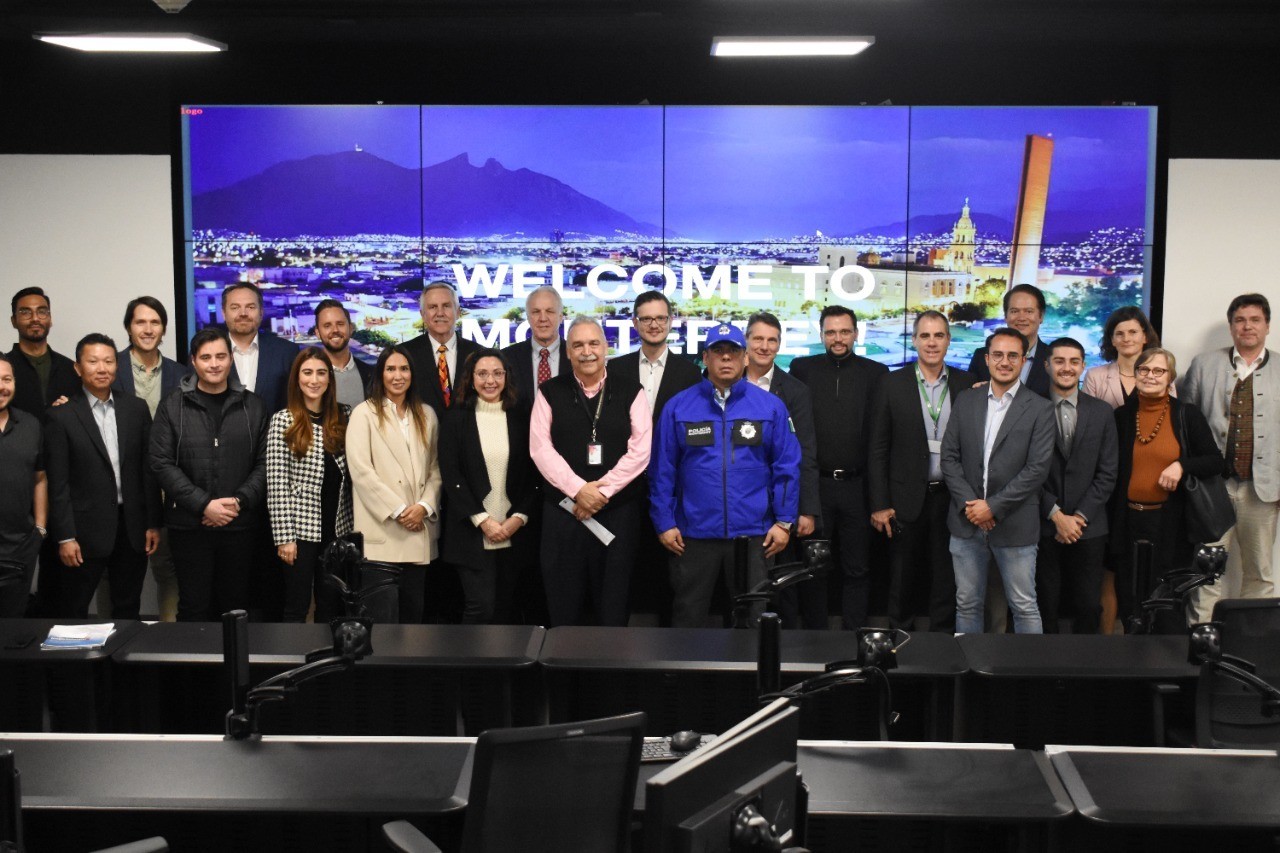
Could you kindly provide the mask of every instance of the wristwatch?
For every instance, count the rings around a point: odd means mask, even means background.
[[[46,528],[39,525],[35,525],[35,528],[41,536],[43,538],[47,538],[48,533]]]
[[[793,526],[792,522],[783,521],[779,520],[780,521],[775,521],[775,525],[779,526],[783,529],[790,534],[792,530]]]

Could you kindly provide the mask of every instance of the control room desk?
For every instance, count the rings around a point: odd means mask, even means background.
[[[21,779],[26,840],[30,850],[86,850],[163,834],[174,851],[382,850],[379,827],[387,820],[411,817],[443,841],[456,836],[470,783],[472,738],[263,737],[260,741],[225,741],[213,735],[84,735],[0,734],[0,748],[13,748]]]
[[[272,734],[456,735],[460,715],[469,734],[494,726],[537,723],[540,710],[536,659],[546,631],[534,626],[376,625],[373,634],[374,654],[356,663],[352,671],[332,674],[300,685],[298,695],[284,702],[267,703],[262,712],[262,730]],[[221,733],[230,701],[223,664],[221,623],[159,623],[148,626],[114,655],[119,731]],[[252,684],[303,663],[305,653],[332,644],[330,631],[326,625],[250,623],[248,629]]]
[[[142,630],[143,622],[115,621],[116,629],[103,648],[90,650],[67,650],[45,651],[39,647],[53,625],[100,624],[103,620],[33,619],[0,619],[0,731],[43,731],[46,710],[52,731],[94,732],[109,727],[111,687],[110,656]]]
[[[758,633],[754,630],[713,629],[560,627],[549,629],[539,660],[545,670],[551,721],[569,721],[643,710],[648,714],[648,735],[661,735],[685,728],[719,733],[759,708],[757,693]],[[902,714],[901,722],[890,732],[893,739],[936,740],[949,734],[955,684],[967,667],[952,635],[916,633],[898,653],[899,667],[890,673],[895,708]],[[802,708],[801,733],[805,738],[878,738],[878,687],[873,683],[839,688],[811,697]],[[784,686],[822,672],[825,663],[854,657],[856,636],[846,631],[783,631],[781,635],[782,682]]]
[[[1157,724],[1155,715],[1161,701],[1154,688],[1156,684],[1175,684],[1182,688],[1178,705],[1190,709],[1199,669],[1188,663],[1186,636],[1149,636],[969,634],[956,638],[969,667],[957,705],[957,738],[971,741],[1010,742],[1020,747],[1040,749],[1047,743],[1070,743],[1144,746],[1153,744]]]
[[[1280,828],[1280,754],[1273,751],[1048,746],[1045,750],[1080,814],[1066,834],[1067,849],[1086,851],[1179,850],[1273,851]]]

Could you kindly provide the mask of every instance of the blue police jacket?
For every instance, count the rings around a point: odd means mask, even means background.
[[[684,537],[698,539],[726,539],[744,535],[761,536],[777,521],[793,522],[798,518],[800,445],[792,431],[785,403],[744,379],[733,385],[724,410],[716,403],[714,385],[706,379],[674,396],[663,409],[658,423],[649,469],[651,518],[658,533],[678,527]]]

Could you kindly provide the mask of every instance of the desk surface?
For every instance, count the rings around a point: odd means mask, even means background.
[[[651,628],[559,627],[548,630],[539,661],[550,669],[623,669],[755,672],[758,658],[758,634],[755,630]],[[856,634],[845,631],[782,631],[780,647],[783,672],[819,673],[827,662],[853,658],[856,654]],[[967,669],[959,647],[952,635],[921,632],[912,635],[910,640],[898,653],[899,665],[892,676],[960,677]]]
[[[40,645],[54,625],[100,624],[106,620],[96,619],[75,620],[71,619],[0,619],[0,664],[49,664],[90,661],[106,659],[141,632],[146,624],[136,621],[114,620],[115,632],[102,648],[87,650],[41,650]],[[16,643],[21,643],[30,640],[22,649],[7,648]]]
[[[967,634],[956,638],[970,670],[978,676],[997,678],[1191,679],[1198,677],[1199,668],[1187,662],[1187,640],[1185,636],[1163,635],[1133,635],[1117,636],[1053,634],[1049,635]]]
[[[534,666],[546,629],[534,626],[376,625],[373,632],[374,654],[360,661],[358,667],[415,666],[483,668],[488,667],[513,668]],[[147,626],[112,656],[114,661],[121,664],[221,664],[223,659],[221,623],[156,623]],[[332,645],[332,635],[327,625],[305,624],[250,623],[247,630],[251,664],[301,665],[307,651]]]
[[[462,809],[466,805],[473,738],[264,737],[259,741],[226,741],[214,735],[78,735],[0,734],[0,748],[13,749],[21,778],[24,810],[58,809],[196,811],[418,815],[439,815]]]
[[[1156,827],[1280,828],[1280,756],[1277,752],[1185,749],[1144,749],[1047,746],[1046,752],[1082,817],[1104,824]]]

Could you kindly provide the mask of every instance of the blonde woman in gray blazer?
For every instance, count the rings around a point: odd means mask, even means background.
[[[416,623],[422,620],[426,565],[436,558],[440,518],[441,475],[438,460],[438,426],[435,414],[416,394],[412,360],[399,345],[386,348],[378,359],[367,399],[352,411],[346,438],[347,459],[354,487],[354,515],[356,529],[363,534],[365,557],[401,565],[397,603],[393,605],[388,595],[366,603],[372,617],[378,621]]]
[[[337,591],[327,585],[320,555],[331,541],[353,531],[352,498],[344,445],[348,408],[337,403],[332,364],[324,350],[312,347],[301,350],[291,366],[286,392],[288,406],[272,415],[266,438],[267,502],[274,544],[284,569],[285,587],[283,622],[304,622],[314,594],[316,622],[326,622],[342,613]]]

